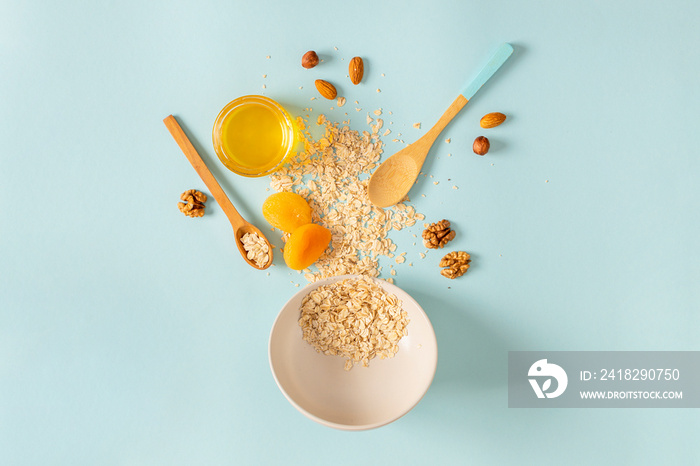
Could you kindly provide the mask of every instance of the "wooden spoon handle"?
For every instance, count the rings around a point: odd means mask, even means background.
[[[461,93],[452,103],[439,119],[427,133],[423,137],[429,140],[429,145],[431,145],[447,125],[461,110],[467,103],[468,101]]]
[[[173,115],[170,115],[163,120],[165,125],[181,149],[209,190],[212,195],[229,219],[232,225],[234,230],[236,230],[247,223],[237,211],[196,150],[182,129]]]
[[[461,110],[472,97],[505,62],[510,57],[513,52],[512,45],[505,43],[500,45],[490,59],[473,80],[461,90],[460,94],[453,102],[436,123],[428,132],[417,141],[424,149],[424,151],[414,151],[411,155],[419,167],[422,166],[428,151],[441,132],[447,125]]]

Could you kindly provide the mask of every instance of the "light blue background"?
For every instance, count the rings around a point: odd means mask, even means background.
[[[698,350],[700,254],[698,124],[700,62],[697,2],[512,1],[370,2],[104,1],[27,2],[4,0],[0,3],[0,215],[0,463],[4,465],[301,464],[447,464],[700,463],[698,410],[516,410],[507,408],[507,350]],[[449,281],[438,274],[438,251],[419,259],[421,225],[393,237],[410,259],[398,269],[397,283],[422,304],[435,326],[441,355],[434,384],[419,405],[400,421],[372,432],[348,433],[327,429],[303,417],[285,400],[274,383],[267,363],[267,338],[275,315],[304,279],[286,269],[278,254],[269,277],[246,266],[238,255],[227,219],[213,201],[202,219],[186,218],[174,207],[182,190],[204,187],[161,122],[175,113],[244,217],[267,229],[260,211],[269,179],[245,179],[228,172],[215,158],[209,133],[218,109],[237,96],[260,92],[284,103],[295,114],[308,105],[338,121],[345,116],[314,95],[313,79],[326,78],[338,84],[355,129],[366,129],[365,112],[382,107],[394,133],[410,143],[426,131],[501,41],[515,45],[515,55],[447,128],[424,167],[429,174],[411,193],[416,206],[429,220],[452,219],[458,234],[452,246],[472,253],[474,267],[460,280]],[[366,58],[366,79],[356,88],[346,78],[347,60],[356,54]],[[492,110],[509,115],[500,128],[481,131],[477,120]],[[310,72],[298,66],[302,53],[315,48],[326,60]],[[492,151],[483,158],[471,154],[471,141],[482,133],[492,139]],[[399,149],[389,136],[387,154]]]

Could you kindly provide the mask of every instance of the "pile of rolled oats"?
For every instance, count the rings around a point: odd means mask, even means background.
[[[312,208],[312,220],[328,228],[332,233],[331,246],[315,264],[316,272],[306,268],[304,276],[310,283],[328,277],[346,274],[379,276],[380,270],[378,256],[394,257],[396,245],[388,236],[389,232],[411,226],[425,217],[404,201],[387,210],[377,207],[370,202],[367,193],[369,176],[378,164],[383,145],[378,134],[384,123],[381,119],[373,120],[368,114],[367,121],[372,131],[359,132],[350,129],[345,121],[343,126],[329,121],[321,114],[316,123],[324,129],[324,135],[315,141],[302,118],[298,118],[297,122],[304,139],[304,150],[282,169],[270,176],[272,190],[295,192],[306,198]]]
[[[327,285],[323,285],[310,292],[302,301],[299,323],[303,333],[303,339],[313,346],[317,351],[325,354],[346,357],[345,370],[350,370],[355,363],[361,363],[365,367],[369,366],[369,361],[377,356],[383,359],[393,357],[399,350],[398,343],[401,338],[407,335],[407,326],[409,322],[406,311],[402,310],[402,303],[396,296],[387,292],[368,277],[344,279]]]

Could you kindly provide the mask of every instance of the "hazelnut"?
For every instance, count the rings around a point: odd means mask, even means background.
[[[483,136],[478,136],[475,140],[473,144],[473,151],[478,155],[483,156],[489,151],[490,145],[489,139]]]
[[[307,69],[310,69],[316,66],[319,62],[319,58],[315,51],[308,51],[303,55],[302,60],[302,66]]]

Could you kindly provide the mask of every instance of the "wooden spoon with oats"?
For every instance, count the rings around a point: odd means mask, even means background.
[[[379,207],[389,207],[401,201],[408,193],[418,175],[428,153],[435,140],[446,126],[459,112],[473,96],[512,54],[513,50],[511,44],[503,43],[472,82],[467,86],[463,90],[437,122],[428,132],[415,142],[390,157],[377,168],[370,179],[368,187],[368,195],[372,203]]]
[[[273,254],[271,245],[262,232],[256,227],[248,222],[240,215],[195,149],[173,115],[171,115],[162,120],[177,143],[205,184],[221,208],[227,216],[233,228],[237,246],[245,261],[255,268],[263,270],[269,267],[272,263]]]

